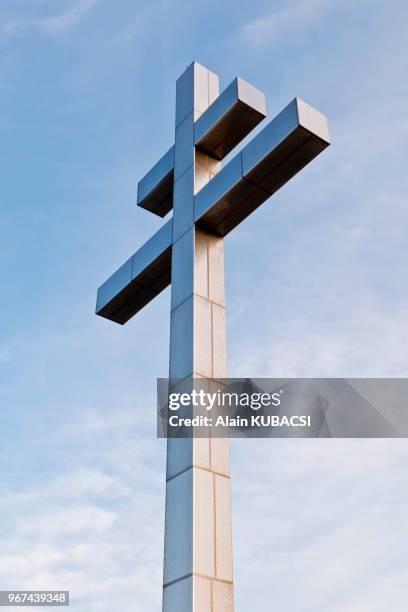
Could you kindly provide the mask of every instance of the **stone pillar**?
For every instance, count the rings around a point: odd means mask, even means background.
[[[194,195],[219,170],[220,162],[194,150],[194,121],[219,96],[218,76],[194,61],[177,81],[176,100],[175,166],[174,173],[170,356],[170,378],[226,378],[226,353],[223,240],[195,226],[193,218]],[[168,439],[167,452],[166,507],[163,612],[233,612],[233,595],[229,455],[228,439],[197,438],[193,439]]]

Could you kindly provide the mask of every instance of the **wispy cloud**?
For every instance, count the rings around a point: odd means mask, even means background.
[[[249,22],[242,27],[242,33],[246,39],[254,44],[262,44],[266,43],[272,39],[284,36],[288,31],[306,27],[316,22],[320,21],[333,6],[342,2],[346,2],[349,0],[298,0],[294,2],[284,3],[280,9],[268,13]]]
[[[370,297],[365,304],[361,300],[356,308],[341,302],[344,311],[343,315],[333,312],[333,319],[330,323],[324,322],[311,315],[309,321],[305,320],[303,311],[298,315],[288,312],[284,326],[278,325],[270,315],[269,323],[264,323],[267,333],[251,334],[251,344],[245,337],[237,343],[238,347],[234,352],[241,357],[232,359],[231,367],[236,375],[268,375],[271,371],[276,376],[368,376],[407,376],[408,349],[407,316],[404,308],[388,307],[375,301]]]
[[[49,15],[27,19],[23,17],[19,17],[6,19],[0,27],[0,32],[6,39],[22,33],[32,31],[37,31],[53,35],[64,32],[68,30],[81,22],[101,0],[76,0],[75,2],[71,2],[63,12],[55,15]]]
[[[46,32],[54,34],[68,29],[80,22],[100,0],[79,0],[71,6],[64,12],[56,16],[38,20],[35,24],[37,28]]]

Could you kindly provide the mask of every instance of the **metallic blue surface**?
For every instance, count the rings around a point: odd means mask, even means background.
[[[281,142],[299,125],[296,100],[294,100],[269,123],[266,126],[242,151],[242,163],[244,175],[248,173]]]
[[[132,268],[132,279],[136,279],[149,268],[162,253],[172,245],[172,221],[171,219],[161,228],[135,253],[132,259],[133,263]]]
[[[175,182],[174,189],[174,199],[175,207],[173,221],[173,240],[175,241],[186,231],[190,228],[193,223],[194,181],[194,167],[192,164],[187,171]]]
[[[330,143],[327,122],[324,116],[298,98],[296,98],[242,150],[242,160],[243,174],[245,178],[271,194],[274,193],[327,147]]]
[[[170,220],[155,234],[121,267],[98,289],[96,313],[119,323],[123,324],[132,316],[166,287],[170,282],[170,278],[172,235],[172,220]]]
[[[175,160],[174,179],[176,182],[194,162],[193,150],[194,144],[194,111],[191,111],[176,128]]]
[[[237,79],[236,79],[230,83],[230,84],[209,107],[197,120],[195,126],[195,143],[197,144],[200,140],[228,111],[238,100],[238,94]]]
[[[163,217],[172,207],[173,178],[174,162],[174,145],[164,155],[143,178],[138,184],[137,205]]]
[[[176,378],[181,379],[192,375],[194,366],[194,356],[192,348],[194,347],[194,301],[193,296],[191,296],[171,311],[171,315],[170,356],[170,369],[169,374],[170,378]]]
[[[196,146],[217,159],[223,159],[266,115],[265,97],[263,93],[241,79],[236,78],[196,121],[194,128]]]
[[[230,190],[242,180],[242,173],[241,154],[238,154],[204,187],[197,193],[194,199],[194,220],[197,221],[211,208],[227,195]]]
[[[117,296],[118,293],[128,286],[132,278],[132,265],[133,257],[131,257],[98,289],[97,296],[96,313],[99,314],[99,311],[110,301]]]
[[[183,121],[190,112],[194,110],[194,72],[195,68],[193,62],[184,73],[177,79],[176,86],[176,108],[175,123],[176,127]]]
[[[171,310],[175,308],[188,297],[193,293],[193,276],[194,244],[194,233],[193,228],[191,228],[181,236],[177,241],[173,243],[172,252],[172,264],[179,272],[180,281],[173,288],[171,299]]]

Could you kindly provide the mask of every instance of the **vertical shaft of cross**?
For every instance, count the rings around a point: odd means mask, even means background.
[[[223,239],[212,235],[195,226],[193,218],[194,195],[219,169],[219,162],[194,149],[194,121],[219,96],[218,76],[194,62],[178,80],[176,95],[176,127],[174,176],[170,356],[170,378],[226,378],[226,354]],[[233,601],[229,458],[228,440],[207,438],[177,439],[168,438],[167,454],[166,505],[163,612],[233,612]]]

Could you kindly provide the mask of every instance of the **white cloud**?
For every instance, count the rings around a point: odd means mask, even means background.
[[[408,569],[401,543],[408,536],[405,518],[408,502],[404,487],[405,473],[400,467],[407,463],[408,453],[404,440],[352,440],[266,441],[257,440],[257,445],[242,441],[233,441],[233,474],[237,601],[241,610],[250,605],[260,608],[273,595],[275,605],[280,609],[301,612],[312,610],[359,611],[382,612],[392,602],[391,609],[400,612],[404,609],[404,582]]]
[[[48,538],[57,536],[60,537],[69,534],[83,535],[85,532],[89,535],[95,532],[105,532],[112,527],[115,519],[114,513],[102,509],[88,503],[70,504],[65,507],[57,507],[53,506],[39,509],[38,513],[31,512],[30,520],[20,525],[19,532],[25,535],[30,535],[40,539],[44,535]]]
[[[333,321],[333,326],[321,325],[315,320],[309,323],[294,315],[288,315],[284,328],[271,325],[263,336],[253,336],[249,344],[248,337],[241,339],[236,348],[236,357],[231,364],[231,370],[237,376],[271,376],[302,377],[325,376],[357,377],[406,376],[408,359],[408,324],[406,312],[402,310],[391,309],[387,313],[381,308],[377,312],[367,309],[353,313],[345,312],[343,318]],[[385,327],[384,320],[389,321]]]
[[[3,493],[1,501],[2,525],[0,531],[0,545],[2,552],[0,563],[1,582],[9,588],[66,589],[71,591],[72,606],[76,610],[100,610],[105,612],[125,606],[137,591],[136,611],[157,608],[160,600],[163,504],[163,477],[159,483],[139,483],[136,472],[146,469],[146,455],[122,472],[122,462],[118,456],[107,461],[111,472],[86,466],[65,474],[60,470],[56,477],[43,479],[40,484],[21,491]],[[96,446],[95,450],[101,464],[106,450],[101,448],[100,456]],[[84,461],[85,448],[77,449]]]

